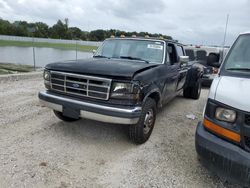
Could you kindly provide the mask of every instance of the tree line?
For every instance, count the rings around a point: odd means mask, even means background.
[[[113,29],[106,30],[100,29],[95,30],[91,31],[84,31],[76,27],[69,27],[69,19],[59,20],[51,27],[45,23],[41,22],[29,23],[26,21],[15,21],[12,23],[6,20],[0,18],[0,35],[22,36],[29,37],[47,38],[58,39],[68,39],[90,41],[102,41],[107,38],[111,37],[112,35],[117,37],[123,35],[127,36],[131,36],[135,35],[141,37],[143,37],[147,35],[151,37],[162,37],[168,39],[172,39],[172,37],[170,36],[155,33],[155,34],[150,33],[146,32],[129,32]]]

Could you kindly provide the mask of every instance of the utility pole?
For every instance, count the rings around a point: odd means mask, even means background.
[[[32,33],[32,42],[33,56],[33,66],[34,72],[36,70],[36,66],[35,51],[35,40],[34,42],[35,38],[34,40],[35,31],[37,30],[37,26],[30,28],[28,28],[28,32]]]
[[[76,46],[75,45],[76,51],[76,61],[78,57],[77,58],[78,53],[77,55],[78,52],[77,45],[77,39],[75,44]]]
[[[34,40],[34,32],[33,35],[32,39],[33,47],[33,58],[34,68],[34,72],[36,69],[36,64],[35,53]]]
[[[222,56],[224,60],[224,54],[226,39],[227,31],[229,18],[229,14],[227,14],[226,24],[225,29],[224,37],[223,44],[223,49]]]

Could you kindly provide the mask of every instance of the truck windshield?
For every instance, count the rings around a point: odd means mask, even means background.
[[[250,72],[250,35],[241,35],[237,40],[236,42],[230,51],[226,60],[225,61],[225,70],[230,71],[240,72],[249,74]]]
[[[147,40],[127,39],[109,39],[105,41],[104,41],[103,45],[98,49],[94,57],[105,58],[114,58],[125,59],[142,61],[148,63],[155,63],[160,64],[163,62],[164,54],[164,43],[160,41]]]

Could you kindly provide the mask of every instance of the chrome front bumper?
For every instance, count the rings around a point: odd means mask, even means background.
[[[118,124],[136,124],[139,120],[141,112],[141,107],[125,108],[127,107],[114,107],[103,105],[86,102],[75,99],[73,99],[67,96],[60,95],[47,91],[41,91],[43,92],[39,92],[39,95],[40,103],[47,107],[60,112],[63,112],[65,106],[72,109],[81,111],[79,113],[79,117],[90,119],[103,122]]]

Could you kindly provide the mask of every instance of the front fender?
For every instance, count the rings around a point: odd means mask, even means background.
[[[158,107],[162,106],[162,95],[160,90],[156,84],[152,84],[149,86],[147,86],[142,90],[143,96],[142,104],[146,103],[144,102],[149,98],[147,97],[153,96],[158,98],[154,98],[157,99],[157,106],[160,106]]]

